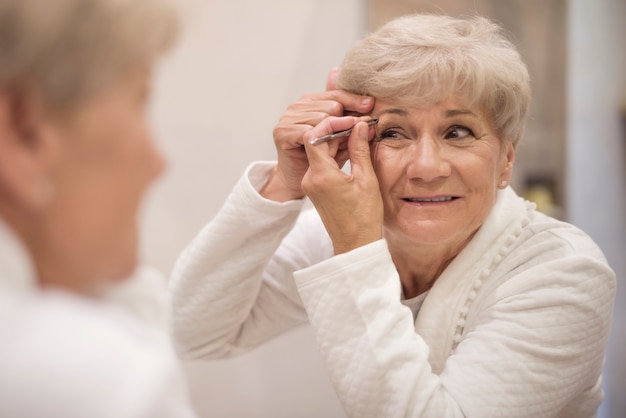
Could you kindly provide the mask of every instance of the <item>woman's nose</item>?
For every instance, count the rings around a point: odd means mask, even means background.
[[[451,166],[445,155],[445,151],[437,139],[429,135],[424,135],[413,142],[410,146],[405,156],[407,163],[407,175],[409,179],[419,179],[425,181],[433,181],[442,178],[448,177],[451,173]]]

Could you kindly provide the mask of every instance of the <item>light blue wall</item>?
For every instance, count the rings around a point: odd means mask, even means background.
[[[612,331],[609,344],[604,384],[607,398],[600,412],[600,418],[626,417],[626,327],[623,319],[626,315],[626,124],[620,110],[626,99],[626,0],[570,0],[569,11],[567,165],[566,172],[567,206],[569,221],[584,229],[602,248],[618,278],[618,292]]]

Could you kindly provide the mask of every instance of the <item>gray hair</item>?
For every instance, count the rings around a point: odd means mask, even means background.
[[[161,0],[0,0],[0,90],[19,87],[32,87],[40,91],[46,101],[59,106],[71,106],[97,93],[138,65],[149,64],[172,43],[178,33],[178,16],[171,1]]]
[[[453,95],[459,95],[485,110],[491,117],[495,127],[502,137],[511,141],[516,145],[523,134],[530,100],[530,85],[528,71],[515,47],[505,36],[501,27],[485,18],[479,17],[460,19],[445,16],[419,14],[400,17],[388,23],[356,44],[345,56],[337,86],[344,90],[406,105],[431,104]]]

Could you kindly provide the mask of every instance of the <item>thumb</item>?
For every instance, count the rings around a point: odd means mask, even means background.
[[[338,67],[333,67],[329,72],[327,79],[326,87],[326,91],[337,90],[337,81],[339,77],[340,72],[340,68]]]
[[[369,174],[373,172],[373,168],[370,153],[370,143],[369,139],[370,135],[370,129],[366,122],[359,122],[353,130],[348,142],[348,149],[350,162],[353,175],[358,176],[365,174]]]

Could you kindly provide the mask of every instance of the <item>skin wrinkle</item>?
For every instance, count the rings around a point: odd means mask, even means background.
[[[451,97],[433,106],[423,107],[400,107],[393,103],[378,101],[372,115],[379,118],[376,141],[372,142],[372,160],[385,206],[384,236],[387,240],[407,298],[416,296],[428,290],[439,276],[471,239],[483,223],[495,201],[496,192],[502,178],[509,178],[514,159],[514,149],[495,130],[486,112],[477,112],[465,106],[463,100]],[[408,202],[406,198],[427,198],[450,196],[454,199],[444,203],[421,204]],[[453,128],[466,133],[468,137],[446,138]],[[391,139],[381,138],[387,130],[394,132]]]

